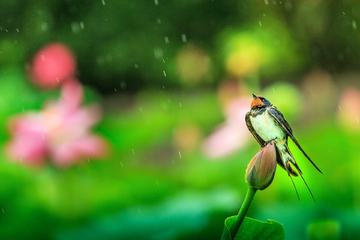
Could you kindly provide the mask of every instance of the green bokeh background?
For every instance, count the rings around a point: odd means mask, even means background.
[[[10,117],[31,110],[39,110],[48,99],[57,99],[59,90],[42,90],[32,85],[27,78],[27,71],[33,55],[42,47],[51,42],[60,42],[70,47],[76,56],[78,67],[77,76],[86,88],[86,103],[99,102],[104,109],[104,118],[93,130],[108,140],[111,146],[111,153],[106,159],[86,161],[67,169],[57,169],[53,167],[33,168],[14,163],[2,152],[0,163],[0,239],[220,239],[225,218],[237,213],[247,189],[244,179],[245,167],[259,149],[255,139],[249,138],[245,147],[236,153],[211,161],[202,151],[202,143],[225,119],[222,102],[218,92],[224,82],[230,81],[238,83],[240,95],[255,93],[262,94],[281,110],[291,125],[295,135],[308,154],[324,173],[319,174],[291,141],[289,145],[316,199],[315,204],[301,179],[294,179],[301,199],[300,202],[285,171],[279,168],[270,187],[257,193],[247,216],[264,221],[273,219],[284,224],[286,239],[360,239],[360,128],[358,121],[349,115],[342,116],[340,102],[344,88],[360,89],[360,41],[360,1],[265,0],[261,1],[239,0],[130,0],[54,0],[0,1],[0,146],[11,140],[7,125]],[[181,132],[194,145],[185,149],[176,139]],[[193,135],[185,131],[191,125]],[[235,58],[235,68],[228,62]],[[355,116],[360,110],[353,107]]]

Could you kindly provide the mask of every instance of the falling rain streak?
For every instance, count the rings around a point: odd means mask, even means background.
[[[355,30],[357,30],[357,25],[354,19],[352,22],[352,28]]]
[[[181,37],[183,42],[186,43],[187,42],[187,38],[186,34],[182,34]]]

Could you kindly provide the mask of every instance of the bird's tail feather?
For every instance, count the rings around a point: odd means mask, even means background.
[[[295,177],[300,176],[304,182],[310,193],[315,203],[315,199],[307,183],[302,175],[303,174],[301,170],[290,151],[286,143],[282,145],[286,148],[281,150],[277,147],[277,152],[279,156],[278,158],[277,156],[277,161],[280,166],[286,170],[292,182],[297,195],[300,201],[300,199],[296,187],[292,178],[291,175]],[[295,167],[298,172],[298,173],[294,170],[290,164],[290,162]]]
[[[311,163],[321,174],[322,172],[315,164],[305,152],[302,148],[299,143],[291,133],[290,135],[289,135],[293,142],[294,142],[304,155]]]

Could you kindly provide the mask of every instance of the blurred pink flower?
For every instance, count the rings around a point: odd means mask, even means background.
[[[74,77],[76,69],[76,63],[75,58],[73,54],[65,45],[58,43],[53,43],[46,46],[40,50],[34,57],[30,71],[31,79],[35,84],[41,87],[48,88],[53,88],[58,86],[62,83]]]
[[[222,124],[204,141],[203,146],[203,150],[209,158],[214,159],[226,156],[231,154],[243,148],[251,135],[250,134],[246,126],[245,119],[245,115],[250,109],[251,98],[243,97],[236,97],[229,101],[225,108],[226,121]]]
[[[14,118],[10,123],[10,131],[13,138],[7,145],[6,149],[11,158],[17,161],[22,161],[28,164],[43,164],[46,160],[50,160],[56,165],[62,167],[68,166],[88,157],[100,158],[105,156],[108,146],[106,141],[102,138],[90,132],[90,127],[100,120],[101,111],[99,105],[93,105],[82,108],[83,90],[81,84],[74,80],[65,83],[62,87],[61,92],[61,99],[57,102],[51,102],[47,103],[42,111],[38,112],[29,112]]]
[[[354,130],[360,130],[360,93],[354,86],[353,88],[349,88],[344,90],[341,95],[340,98],[338,114],[338,121],[339,119],[341,125],[343,125],[347,129],[351,131]]]

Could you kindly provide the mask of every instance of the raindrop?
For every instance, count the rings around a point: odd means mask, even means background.
[[[183,42],[186,43],[187,41],[187,39],[186,34],[182,34],[181,37]]]
[[[106,5],[105,0],[102,0],[103,7],[104,6]]]
[[[156,60],[164,59],[163,58],[163,52],[161,48],[155,48],[154,51],[154,56]]]
[[[179,153],[179,157],[181,160],[182,156],[180,150]]]
[[[120,83],[120,88],[124,90],[126,87],[126,82],[122,81]]]
[[[141,111],[144,110],[140,107],[139,106],[139,111],[143,112]]]
[[[159,24],[161,24],[161,19],[159,17],[157,20],[158,25]]]
[[[167,37],[163,38],[165,39],[165,43],[168,44],[169,42],[169,38]]]
[[[40,28],[42,29],[40,30],[44,32],[48,30],[48,24],[46,22],[42,22],[44,23],[41,23]]]
[[[163,89],[165,89],[165,87],[166,86],[162,85]]]
[[[156,6],[160,5],[159,4],[158,0],[154,0]]]
[[[117,90],[118,89],[114,88],[114,91],[117,92]]]
[[[2,211],[4,214],[4,209],[2,207]]]
[[[163,73],[166,78],[167,76],[165,70],[163,70]]]
[[[269,4],[268,0],[264,0],[265,5],[268,5]]]
[[[19,30],[20,29],[16,28],[16,31],[19,32]]]
[[[135,154],[134,148],[133,150],[132,148],[132,153]]]
[[[275,90],[276,89],[272,88],[273,92],[275,92]]]
[[[134,64],[134,66],[137,70],[139,68],[138,64]]]
[[[180,103],[179,101],[179,106],[182,107],[181,101]]]
[[[340,105],[339,106],[339,110],[342,111],[342,109]]]
[[[261,20],[260,22],[259,20],[259,25],[262,26]]]
[[[72,33],[77,34],[79,34],[81,31],[80,24],[77,22],[72,22],[71,25],[71,29]]]
[[[352,22],[352,27],[355,31],[357,29],[357,25],[354,19]]]
[[[123,169],[123,163],[124,162],[120,161],[120,164]]]
[[[81,30],[84,30],[85,26],[84,25],[84,21],[83,23],[81,20],[80,25]]]
[[[87,161],[90,162],[90,160],[91,159],[87,158]]]
[[[159,186],[159,183],[157,179],[156,182],[157,186]]]

